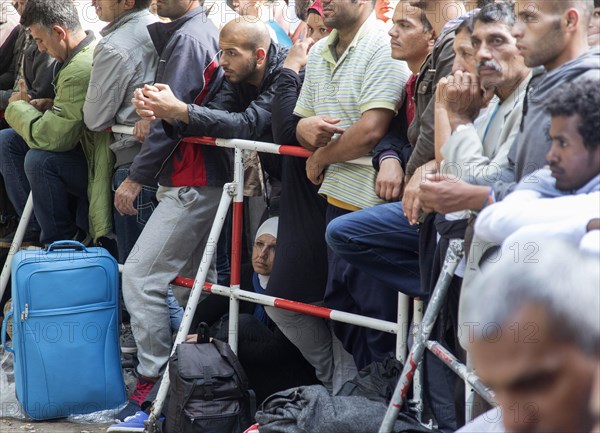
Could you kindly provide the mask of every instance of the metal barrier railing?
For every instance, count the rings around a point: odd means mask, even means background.
[[[174,284],[191,288],[188,302],[184,312],[184,316],[173,346],[173,350],[186,339],[197,304],[203,291],[230,298],[229,315],[229,343],[233,351],[237,353],[239,304],[241,300],[284,309],[390,333],[397,335],[396,355],[404,364],[404,369],[379,432],[389,433],[412,384],[413,388],[413,404],[419,415],[422,410],[421,383],[419,366],[425,349],[429,349],[465,381],[469,389],[477,392],[494,405],[493,394],[475,375],[436,342],[427,340],[445,297],[447,287],[462,256],[462,242],[459,247],[456,241],[452,241],[442,273],[423,318],[423,301],[414,299],[413,322],[414,343],[407,358],[406,354],[407,342],[409,298],[400,292],[398,299],[398,319],[396,323],[259,294],[240,289],[244,171],[243,162],[243,150],[250,150],[299,157],[309,157],[311,152],[302,148],[248,140],[199,137],[187,137],[185,142],[235,149],[234,162],[234,178],[232,182],[225,184],[215,219],[208,238],[208,245],[216,245],[230,205],[233,204],[233,218],[230,287],[206,283],[206,277],[215,252],[215,248],[206,248],[195,279],[175,278]],[[10,272],[13,255],[20,247],[27,224],[33,211],[31,193],[24,210],[9,254],[0,276],[0,297],[4,292]],[[154,432],[169,386],[168,364],[146,425],[146,431]],[[132,134],[132,128],[117,125],[112,128],[114,132]],[[371,165],[371,159],[364,157],[348,162],[363,165]]]
[[[234,162],[234,178],[232,182],[225,185],[215,220],[208,239],[208,244],[214,245],[219,236],[229,205],[233,202],[232,242],[230,287],[211,285],[208,289],[211,293],[230,297],[229,318],[229,330],[228,341],[233,351],[237,353],[239,301],[243,300],[298,312],[392,333],[397,334],[397,358],[405,363],[407,337],[404,331],[408,331],[408,296],[399,293],[399,320],[395,323],[358,315],[272,297],[241,290],[240,285],[241,233],[242,224],[243,194],[244,179],[243,150],[254,150],[262,152],[299,157],[308,157],[312,154],[305,149],[294,146],[277,145],[258,141],[201,137],[188,137],[183,140],[187,142],[235,149]],[[185,285],[192,288],[179,331],[175,339],[174,347],[185,340],[202,290],[205,286],[205,281],[208,268],[201,265],[193,283],[189,281]],[[154,431],[152,426],[158,418],[168,389],[169,381],[167,372],[165,372],[148,421],[148,431]],[[212,263],[214,249],[205,249],[201,264]],[[361,158],[349,162],[357,164],[370,165],[370,158]]]

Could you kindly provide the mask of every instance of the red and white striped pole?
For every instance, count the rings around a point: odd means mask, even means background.
[[[205,137],[187,137],[183,139],[183,142],[221,147],[263,152],[282,155],[307,158],[311,156],[312,152],[298,146],[282,145],[258,141],[238,139],[228,139]],[[361,157],[347,162],[362,165],[372,165],[370,157]]]
[[[235,294],[240,290],[241,270],[242,234],[243,222],[243,200],[244,178],[244,165],[243,150],[236,147],[234,158],[234,178],[235,194],[233,198],[232,239],[230,283],[231,289],[229,308],[229,319],[228,342],[233,352],[237,354],[238,342],[239,300]]]
[[[259,294],[255,292],[241,290],[215,284],[205,283],[203,287],[206,293],[230,297],[234,296],[236,299],[253,303],[264,305],[332,320],[349,324],[361,326],[380,331],[395,334],[398,328],[396,323],[331,309],[289,300]],[[194,280],[178,277],[171,284],[183,287],[190,287],[194,285]]]

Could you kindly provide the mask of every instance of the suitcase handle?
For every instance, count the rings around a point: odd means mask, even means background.
[[[63,240],[54,242],[48,246],[46,252],[50,252],[56,250],[62,250],[69,249],[79,251],[83,251],[88,252],[88,251],[85,245],[79,242],[72,240]]]
[[[6,335],[7,335],[6,331],[8,321],[13,315],[14,311],[10,310],[4,318],[2,325],[2,331],[1,329],[2,334],[1,341],[2,347],[7,351],[14,354],[14,349],[13,351],[12,347],[6,345]]]

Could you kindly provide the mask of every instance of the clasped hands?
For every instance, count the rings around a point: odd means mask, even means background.
[[[143,88],[139,88],[134,91],[134,96],[131,101],[135,107],[137,113],[142,119],[147,120],[163,119],[172,124],[175,119],[181,120],[188,124],[188,105],[178,99],[167,84],[157,83],[153,85],[146,84]]]

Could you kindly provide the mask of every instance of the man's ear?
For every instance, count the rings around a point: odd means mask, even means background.
[[[571,8],[566,11],[563,17],[566,23],[565,30],[570,31],[575,31],[580,22],[581,18],[578,10],[573,8]]]
[[[55,24],[54,24],[51,29],[52,29],[52,32],[56,32],[59,36],[61,41],[62,41],[66,40],[67,36],[67,32],[65,28],[59,25]]]
[[[428,52],[431,52],[433,49],[436,39],[434,33],[433,29],[432,31],[429,32],[428,47]]]
[[[267,55],[267,51],[263,48],[258,48],[256,51],[257,63],[258,65],[262,65],[266,60]]]

